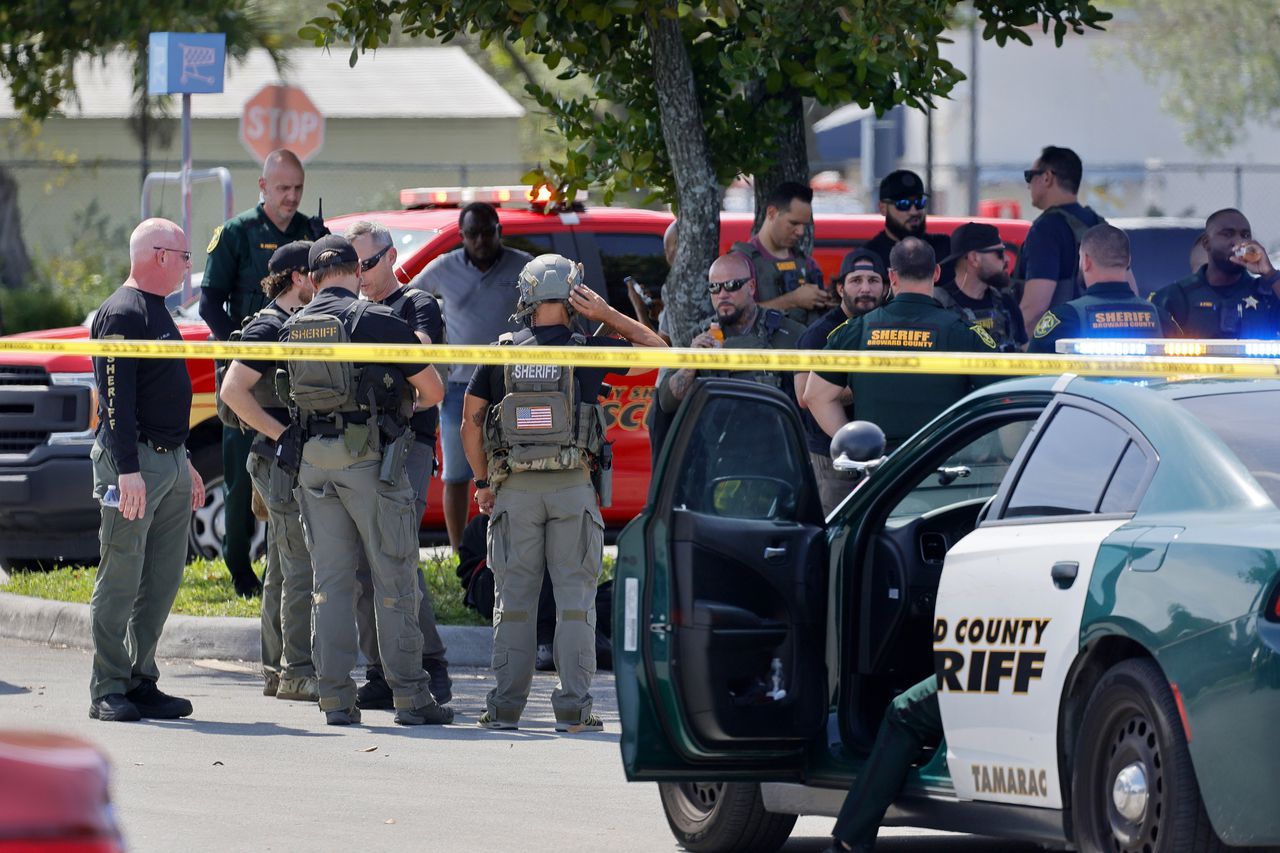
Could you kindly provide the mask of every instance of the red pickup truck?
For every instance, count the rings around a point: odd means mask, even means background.
[[[91,496],[92,478],[88,454],[97,422],[90,359],[76,356],[10,355],[0,359],[0,561],[10,564],[97,560],[98,506]],[[602,207],[547,214],[535,210],[500,207],[503,242],[534,254],[552,251],[584,262],[587,279],[622,311],[632,313],[623,279],[628,276],[645,283],[660,283],[667,274],[661,238],[672,217],[666,212]],[[615,450],[613,506],[603,512],[607,526],[618,529],[639,512],[647,496],[651,462],[644,419],[653,398],[655,372],[639,376],[612,376],[608,381],[613,390],[605,405]],[[337,233],[357,219],[374,219],[391,229],[400,258],[399,275],[406,283],[433,258],[460,245],[457,205],[335,216],[326,223]],[[210,486],[221,484],[220,425],[215,413],[212,361],[194,358],[187,362],[195,390],[189,444],[194,462]],[[834,275],[844,254],[873,237],[883,228],[882,216],[819,214],[816,218],[814,255],[828,277]],[[189,535],[192,553],[215,557],[220,551],[222,490],[210,487],[205,507],[193,514]],[[443,540],[441,483],[434,480],[422,528],[425,538]],[[750,237],[751,214],[726,213],[722,216],[721,249]],[[179,313],[179,328],[186,340],[206,341],[209,329],[187,308]],[[1020,245],[1030,224],[1019,220],[992,220],[1012,248]],[[85,326],[29,333],[25,336],[47,339],[88,337]],[[947,233],[969,219],[931,217],[929,230]]]

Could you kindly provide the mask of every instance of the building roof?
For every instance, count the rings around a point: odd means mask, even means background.
[[[239,119],[245,102],[263,86],[282,82],[302,88],[327,119],[356,118],[521,118],[526,110],[458,46],[439,47],[384,48],[361,55],[354,69],[348,66],[349,53],[344,48],[326,52],[314,47],[286,50],[287,68],[278,72],[265,51],[253,50],[244,63],[228,62],[223,93],[193,95],[191,104],[194,119]],[[76,63],[78,101],[64,104],[63,115],[79,118],[118,118],[132,115],[132,67],[129,55],[115,52],[104,62],[84,59]],[[0,84],[0,118],[14,117],[15,112],[6,86]],[[172,96],[176,115],[179,97]]]

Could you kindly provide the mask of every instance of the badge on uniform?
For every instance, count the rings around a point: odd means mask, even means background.
[[[223,225],[218,225],[214,230],[210,241],[207,246],[206,253],[212,253],[217,246],[223,229]]]
[[[550,429],[553,425],[551,406],[517,406],[516,411],[516,430],[533,429]]]
[[[1034,338],[1041,338],[1046,336],[1062,322],[1050,311],[1046,311],[1044,315],[1040,318],[1033,331]]]

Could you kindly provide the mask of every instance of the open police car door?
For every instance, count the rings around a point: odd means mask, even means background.
[[[823,730],[829,707],[824,659],[828,552],[823,516],[797,410],[782,392],[755,382],[715,379],[697,382],[680,410],[657,466],[645,511],[621,533],[615,585],[614,658],[625,766],[629,779],[732,778],[786,778],[795,776],[808,742]]]

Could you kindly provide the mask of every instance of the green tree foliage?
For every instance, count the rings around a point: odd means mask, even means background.
[[[1149,80],[1166,85],[1162,107],[1185,123],[1188,142],[1208,154],[1241,141],[1246,120],[1280,126],[1280,9],[1275,0],[1129,0],[1124,4],[1136,13],[1143,37],[1131,40],[1132,53]]]
[[[552,87],[530,86],[529,91],[553,118],[563,142],[562,154],[525,178],[550,181],[565,196],[591,184],[602,188],[606,202],[619,192],[647,188],[680,211],[680,244],[667,301],[676,311],[675,341],[688,342],[700,306],[705,310],[704,274],[716,251],[721,190],[738,174],[765,174],[780,155],[773,129],[791,120],[797,98],[811,97],[825,104],[855,103],[882,111],[896,105],[920,107],[946,96],[964,75],[938,53],[957,3],[953,0],[589,0],[340,0],[331,4],[332,16],[315,19],[299,33],[318,44],[350,48],[350,61],[386,42],[396,19],[405,35],[449,39],[459,33],[475,34],[483,46],[494,40],[519,41],[565,81],[585,74],[595,85],[591,94],[567,95]],[[1017,3],[975,0],[985,39],[1031,43],[1025,27],[1039,26],[1060,42],[1070,32],[1098,26],[1110,17],[1087,0],[1033,0]],[[625,108],[622,112],[599,108],[602,101]]]

